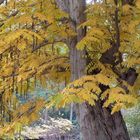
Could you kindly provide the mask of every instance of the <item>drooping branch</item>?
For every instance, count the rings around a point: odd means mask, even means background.
[[[52,45],[53,44],[54,46],[55,43],[64,42],[65,43],[66,42],[65,39],[60,40],[56,40],[52,42],[49,42],[47,39],[45,40],[41,43],[38,45],[34,46],[33,50],[31,51],[34,52],[43,47],[47,45]]]

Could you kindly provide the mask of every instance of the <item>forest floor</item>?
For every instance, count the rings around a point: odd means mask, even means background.
[[[18,136],[22,136],[25,140],[26,139],[30,140],[28,139],[46,140],[79,140],[79,131],[78,127],[77,127],[70,122],[69,120],[60,118],[56,119],[52,118],[50,118],[46,121],[42,119],[41,119],[30,126],[26,126],[22,132],[20,133],[22,134],[17,134],[17,138]]]

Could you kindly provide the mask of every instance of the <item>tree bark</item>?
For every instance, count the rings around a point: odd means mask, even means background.
[[[95,107],[91,106],[87,105],[88,104],[84,104],[81,106],[79,106],[80,114],[79,112],[80,121],[80,125],[82,136],[82,140],[129,140],[129,137],[125,123],[122,117],[121,112],[116,113],[113,115],[111,115],[111,111],[109,109],[103,108],[102,107],[101,103],[98,102]]]
[[[129,140],[129,137],[124,121],[120,112],[116,113],[112,116],[111,113],[110,109],[108,109],[102,108],[102,104],[98,101],[94,107],[84,103],[81,105],[76,105],[76,110],[79,124],[82,135],[82,140]],[[71,73],[71,81],[73,81],[79,78],[85,74],[86,60],[84,57],[86,53],[85,50],[81,51],[77,50],[76,48],[76,44],[84,37],[86,33],[86,29],[77,29],[78,25],[79,25],[86,20],[85,12],[86,4],[85,0],[67,0],[67,3],[65,3],[65,0],[57,0],[57,3],[60,3],[59,7],[69,13],[71,20],[71,24],[72,28],[76,31],[77,35],[69,40],[70,57]]]

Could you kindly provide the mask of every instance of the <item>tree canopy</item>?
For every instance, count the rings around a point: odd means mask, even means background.
[[[84,23],[78,25],[77,29],[82,28],[86,28],[86,36],[78,42],[76,47],[79,51],[86,50],[86,55],[82,57],[87,58],[87,65],[85,71],[85,76],[72,82],[71,82],[71,70],[70,66],[69,41],[76,35],[76,31],[71,27],[72,21],[68,13],[59,8],[55,0],[10,0],[7,2],[2,2],[0,6],[0,113],[0,135],[1,137],[7,134],[11,135],[15,132],[20,131],[21,127],[28,124],[37,119],[39,110],[46,105],[50,107],[55,106],[59,108],[71,103],[81,103],[86,102],[93,106],[96,105],[96,101],[101,101],[104,107],[110,107],[112,114],[122,109],[125,109],[134,105],[138,102],[139,98],[140,72],[140,0],[129,4],[122,1],[109,0],[101,1],[87,5],[86,13],[87,19]],[[17,95],[23,96],[24,97],[32,91],[34,91],[36,86],[39,85],[44,88],[48,88],[47,81],[52,81],[59,84],[63,83],[67,86],[64,90],[53,96],[51,96],[47,102],[44,99],[32,100],[22,104],[19,101]]]

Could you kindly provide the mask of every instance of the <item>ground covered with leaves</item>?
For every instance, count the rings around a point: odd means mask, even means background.
[[[26,126],[21,133],[16,135],[16,138],[21,137],[24,139],[40,139],[55,140],[59,139],[70,140],[78,140],[79,138],[79,131],[78,127],[74,126],[69,120],[61,118],[56,119],[52,118],[50,118],[46,121],[42,119],[39,120],[30,126]]]

